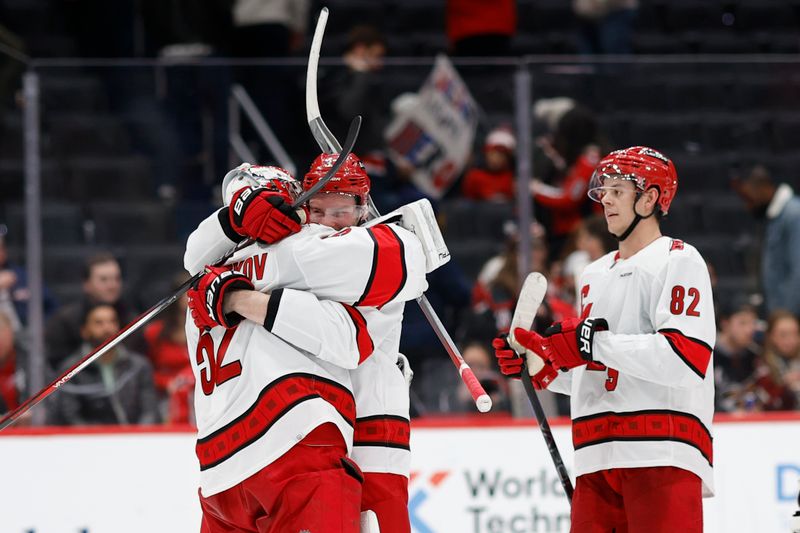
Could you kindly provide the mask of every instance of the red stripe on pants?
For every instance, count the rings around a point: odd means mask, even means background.
[[[611,441],[649,441],[668,440],[681,442],[694,447],[713,465],[713,452],[711,435],[702,423],[692,416],[676,412],[643,411],[631,413],[603,413],[574,419],[572,425],[573,443],[576,450],[593,445]]]
[[[282,416],[294,406],[308,399],[321,398],[334,406],[338,412],[349,424],[353,425],[355,418],[355,402],[351,393],[343,385],[308,374],[288,374],[269,384],[260,394],[257,400],[244,414],[216,432],[197,441],[196,452],[202,470],[212,467],[230,457],[238,451],[259,438]]]

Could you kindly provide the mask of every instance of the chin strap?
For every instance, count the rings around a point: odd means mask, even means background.
[[[612,234],[619,242],[623,241],[630,236],[632,232],[641,220],[648,218],[654,215],[656,211],[657,207],[654,208],[652,212],[648,215],[644,216],[639,215],[636,209],[636,204],[640,198],[643,192],[637,192],[635,201],[633,206],[634,214],[635,215],[634,219],[628,227],[622,234],[618,236]]]
[[[625,240],[632,232],[635,228],[638,223],[645,217],[640,216],[634,209],[635,215],[634,219],[625,231],[620,235],[612,235],[620,242]]]

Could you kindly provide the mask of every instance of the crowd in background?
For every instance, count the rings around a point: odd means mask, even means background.
[[[487,259],[475,280],[469,280],[455,260],[430,275],[428,296],[459,343],[464,356],[494,400],[495,411],[515,414],[513,386],[497,370],[490,344],[495,334],[507,332],[520,288],[518,250],[522,231],[531,238],[530,270],[543,273],[551,283],[535,327],[542,332],[551,322],[578,315],[580,273],[587,264],[616,249],[616,241],[608,234],[600,208],[585,194],[596,163],[615,146],[603,133],[592,110],[568,99],[554,99],[537,103],[534,116],[545,133],[536,138],[530,194],[536,221],[529,229],[515,225],[517,143],[510,124],[492,124],[479,139],[469,165],[444,199],[507,205],[508,215],[502,252]],[[775,183],[768,168],[756,166],[733,186],[751,213],[766,220],[761,267],[762,295],[743,294],[716,303],[718,337],[714,355],[717,412],[800,410],[800,200],[787,184]],[[191,424],[194,380],[185,341],[186,298],[182,298],[142,330],[83,371],[43,404],[49,424]],[[309,2],[236,1],[202,2],[142,2],[149,53],[162,56],[227,55],[243,57],[296,54],[308,41]],[[357,113],[365,118],[358,150],[373,179],[373,197],[385,211],[425,196],[410,180],[411,170],[387,155],[382,133],[392,113],[392,105],[383,95],[382,61],[388,44],[376,28],[360,26],[351,31],[342,56],[347,68],[324,73],[326,118],[337,132]],[[80,300],[57,303],[45,289],[47,376],[61,375],[79,359],[114,335],[141,310],[127,300],[121,265],[110,252],[87,256]],[[471,399],[446,358],[431,358],[439,343],[418,308],[408,305],[400,344],[416,373],[411,388],[414,415],[475,412]],[[16,406],[31,393],[25,386],[27,352],[25,331],[27,288],[24,268],[7,260],[4,237],[0,236],[0,413]],[[509,37],[515,33],[515,1],[492,3],[491,16],[470,12],[466,2],[449,1],[447,34],[452,55],[503,55],[509,52]],[[611,2],[573,2],[579,20],[581,49],[587,53],[630,53],[630,29],[637,4],[635,0]],[[264,79],[245,69],[235,75],[248,81],[269,121],[292,139],[295,120],[284,115],[296,93],[280,76]],[[70,16],[113,32],[121,13],[116,5],[108,19],[109,2],[79,1]],[[125,30],[103,39],[103,34],[81,32],[80,53],[90,56],[113,54],[109,41],[130,52],[134,35]],[[187,130],[175,133],[183,145],[199,151],[190,120],[182,120]],[[158,184],[160,197],[174,198],[181,183],[168,180]],[[225,81],[211,77],[197,81],[212,95]],[[161,176],[179,175],[182,171],[169,167],[170,154],[162,153]],[[173,111],[188,116],[195,107],[175,101]],[[568,402],[558,399],[552,412],[568,415]],[[170,6],[186,10],[179,25]],[[187,278],[176,274],[174,288]],[[152,143],[166,146],[163,136]],[[220,155],[217,170],[225,169]],[[173,83],[188,82],[178,76]]]

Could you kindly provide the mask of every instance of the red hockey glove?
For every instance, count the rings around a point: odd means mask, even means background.
[[[507,335],[500,335],[493,340],[492,345],[495,350],[495,354],[502,373],[508,376],[519,379],[521,376],[521,371],[523,358],[514,351],[508,343]],[[540,390],[547,387],[557,375],[557,371],[552,367],[549,361],[543,360],[544,364],[541,370],[531,377],[531,381],[535,389]],[[536,357],[540,357],[534,350],[529,351]],[[514,334],[518,337],[516,331],[525,331],[518,327]]]
[[[545,350],[545,354],[553,366],[564,371],[593,361],[592,344],[595,331],[603,331],[608,330],[608,323],[604,318],[589,318],[583,319],[572,318],[553,324],[546,330],[542,345]]]
[[[198,328],[203,329],[210,329],[216,326],[221,326],[227,329],[235,328],[243,319],[238,313],[223,314],[223,304],[225,296],[230,291],[254,289],[253,283],[247,276],[224,267],[215,267],[209,266],[205,268],[207,273],[199,279],[195,285],[187,291],[188,299],[188,305],[191,311],[192,318]]]
[[[269,244],[275,243],[292,234],[301,231],[301,219],[290,204],[291,200],[289,196],[262,188],[245,187],[234,193],[229,208],[229,216],[232,227],[238,234]]]

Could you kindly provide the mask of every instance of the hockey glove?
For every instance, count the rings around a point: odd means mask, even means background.
[[[519,379],[521,376],[521,371],[523,360],[510,346],[506,335],[500,335],[493,340],[492,345],[495,350],[495,357],[497,358],[501,371],[504,375]],[[542,362],[532,367],[543,366],[540,370],[531,376],[531,381],[535,389],[540,390],[546,388],[557,375],[556,371],[547,360],[543,358],[534,350],[529,348],[526,354],[526,358],[535,357],[541,359]],[[517,328],[518,331],[526,331],[521,328]],[[529,369],[533,366],[529,363]],[[519,336],[515,331],[515,336]]]
[[[209,266],[205,268],[207,273],[199,279],[197,283],[187,292],[188,298],[188,305],[191,311],[192,318],[196,326],[202,330],[207,330],[217,326],[221,326],[227,329],[231,329],[237,326],[244,319],[237,313],[223,313],[223,303],[225,297],[229,292],[239,290],[254,289],[253,283],[247,276],[224,267],[215,267]]]
[[[413,379],[414,373],[410,366],[408,358],[402,353],[398,353],[398,357],[396,363],[397,367],[398,367],[403,375],[403,376],[406,383],[409,388]]]
[[[301,219],[290,204],[291,199],[286,195],[262,188],[245,187],[234,193],[229,208],[229,216],[232,228],[239,234],[271,245],[292,234],[301,231]]]
[[[545,355],[554,367],[566,371],[572,368],[583,365],[593,361],[593,338],[595,332],[608,330],[608,323],[604,318],[590,318],[583,319],[571,318],[553,324],[546,330],[542,344],[545,350]]]

